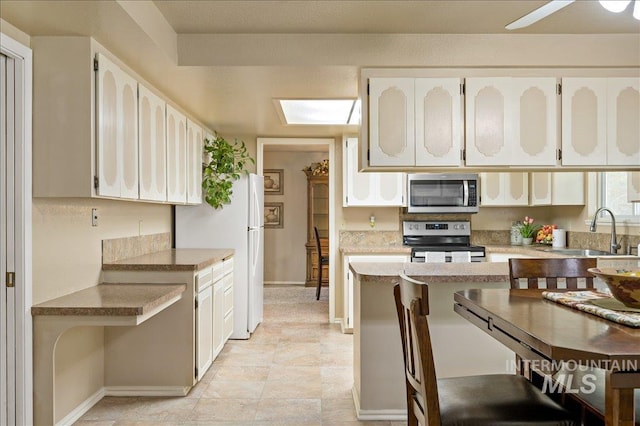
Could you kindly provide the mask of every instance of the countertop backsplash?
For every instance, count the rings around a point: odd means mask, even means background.
[[[121,238],[102,240],[102,263],[109,263],[128,258],[139,256],[164,250],[171,248],[171,232]]]

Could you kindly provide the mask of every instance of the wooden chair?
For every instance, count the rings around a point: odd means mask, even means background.
[[[428,288],[426,284],[401,275],[401,283],[393,287],[400,328],[406,375],[408,426],[472,425],[578,425],[572,414],[546,396],[522,376],[505,374],[437,379],[432,354],[428,320],[429,309],[428,298]]]
[[[509,262],[510,284],[511,288],[520,288],[520,279],[526,279],[528,288],[538,288],[557,289],[558,279],[565,279],[567,289],[594,289],[594,283],[593,277],[587,270],[588,268],[597,267],[597,258],[543,258],[529,259],[511,258]],[[584,425],[604,425],[604,398],[605,374],[604,370],[597,368],[573,369],[569,370],[561,369],[557,372],[551,372],[553,376],[567,375],[572,376],[572,384],[581,384],[586,375],[592,376],[588,379],[596,385],[595,392],[583,393],[578,389],[572,389],[570,393],[562,393],[561,398],[561,403],[579,414]],[[531,381],[541,385],[544,376],[543,372],[529,371],[519,366],[520,373],[529,377]],[[636,424],[640,424],[640,390],[636,390],[635,394],[636,414]],[[520,358],[516,357],[517,365],[522,366]],[[584,279],[584,284],[580,285],[579,279]],[[546,285],[541,279],[546,280]]]
[[[318,267],[317,282],[316,299],[319,300],[321,289],[322,283],[323,269],[323,265],[329,265],[329,257],[322,254],[321,245],[318,231],[317,227],[314,226],[315,241],[317,254],[317,263]]]
[[[542,283],[542,279],[546,279],[546,284],[543,288],[556,289],[559,278],[566,280],[566,288],[573,289],[578,289],[579,279],[584,279],[584,285],[579,288],[594,288],[593,276],[586,270],[597,266],[597,258],[542,258],[538,259],[516,258],[509,259],[510,288],[520,288],[519,279],[527,279],[527,288],[539,288]]]

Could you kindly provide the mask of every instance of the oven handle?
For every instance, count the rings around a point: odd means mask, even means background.
[[[465,179],[462,181],[463,185],[463,206],[465,206],[465,207],[469,205],[469,181]]]

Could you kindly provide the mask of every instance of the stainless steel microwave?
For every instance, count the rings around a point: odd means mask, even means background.
[[[477,174],[437,174],[409,174],[407,178],[407,192],[408,196],[407,209],[408,213],[477,213],[479,202],[479,180]]]

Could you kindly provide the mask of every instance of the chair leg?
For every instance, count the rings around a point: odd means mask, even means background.
[[[320,259],[318,259],[318,276],[317,285],[316,296],[316,300],[319,300],[321,290],[322,280],[322,263]]]

